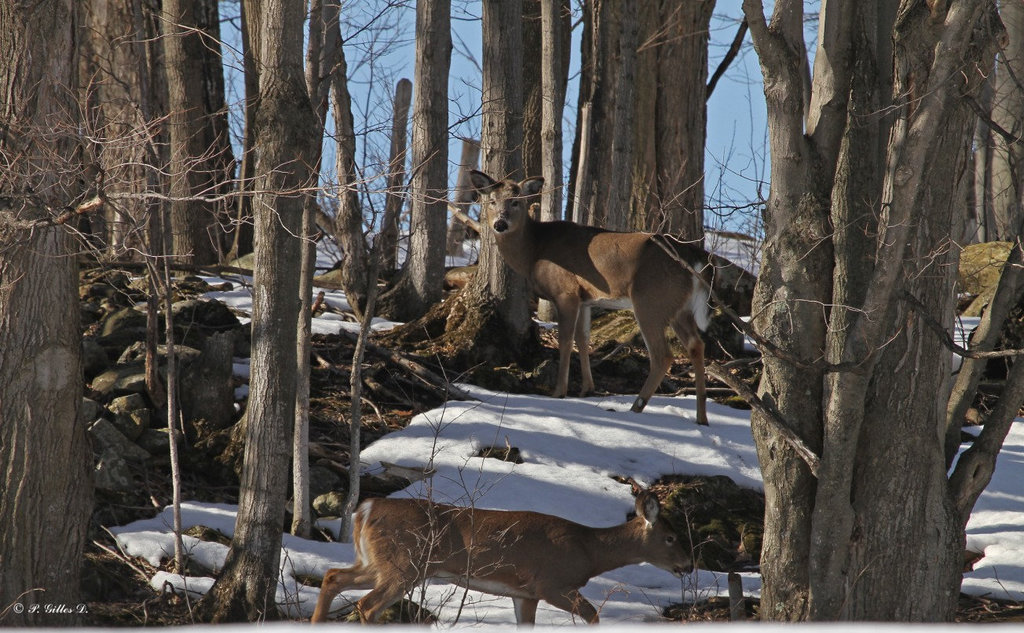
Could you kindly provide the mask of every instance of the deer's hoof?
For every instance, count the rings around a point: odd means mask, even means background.
[[[637,397],[632,406],[630,411],[637,413],[642,412],[645,407],[647,403],[646,401],[639,397]]]

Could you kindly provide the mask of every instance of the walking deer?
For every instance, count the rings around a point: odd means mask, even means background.
[[[555,516],[526,511],[499,511],[441,505],[415,499],[373,499],[362,502],[354,517],[355,564],[348,568],[330,569],[325,575],[311,622],[325,622],[335,596],[348,589],[373,589],[358,601],[355,608],[363,622],[375,622],[381,612],[426,580],[439,579],[491,594],[512,597],[518,624],[533,624],[540,599],[594,624],[599,620],[597,609],[578,592],[593,577],[625,565],[648,562],[679,576],[692,570],[692,561],[684,545],[661,516],[658,500],[645,490],[636,497],[636,517],[619,526],[604,528],[589,527]]]
[[[671,325],[693,365],[697,396],[697,424],[707,425],[703,342],[699,333],[708,325],[709,280],[694,273],[706,270],[707,257],[701,249],[661,235],[636,232],[619,232],[562,221],[544,222],[531,219],[525,199],[541,190],[543,178],[530,178],[519,183],[509,180],[497,181],[481,171],[472,171],[470,180],[481,202],[482,215],[493,230],[499,251],[506,264],[528,280],[537,295],[553,302],[558,312],[559,371],[553,397],[564,397],[567,393],[570,358],[574,339],[579,352],[582,377],[581,397],[594,389],[589,358],[590,307],[632,308],[647,347],[650,365],[649,375],[631,409],[635,412],[642,411],[672,364],[672,355],[665,329]]]

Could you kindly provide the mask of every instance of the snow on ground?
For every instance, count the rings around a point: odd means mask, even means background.
[[[648,483],[667,474],[727,475],[742,486],[761,488],[761,478],[749,426],[749,413],[708,402],[709,427],[697,427],[693,397],[654,397],[640,415],[629,411],[634,395],[558,400],[540,396],[497,393],[469,385],[461,385],[477,400],[453,402],[415,417],[405,430],[389,434],[363,450],[363,467],[370,472],[383,470],[382,463],[433,469],[433,475],[396,494],[493,509],[527,509],[553,514],[593,526],[610,526],[623,522],[634,504],[628,486],[611,479],[617,475]],[[971,594],[1024,601],[1024,443],[1024,420],[1018,420],[1007,438],[992,482],[978,502],[968,526],[968,547],[985,555],[973,571],[964,575],[963,590]],[[599,608],[603,624],[657,622],[661,608],[668,603],[698,600],[727,592],[725,575],[700,570],[680,579],[651,565],[625,567],[595,578],[582,591]],[[322,576],[327,569],[353,563],[352,545],[311,541],[284,534],[278,602],[290,618],[310,616],[319,590],[297,582],[299,576]],[[515,622],[511,600],[442,584],[425,588],[426,596],[413,596],[440,615],[442,623],[509,625]],[[129,555],[143,557],[155,566],[173,556],[170,508],[153,518],[110,529],[122,549]],[[190,502],[182,505],[183,526],[204,525],[233,535],[235,506]],[[184,536],[187,551],[200,566],[215,572],[222,566],[228,547]],[[159,571],[150,582],[157,591],[173,588],[202,595],[213,584],[212,576],[181,577]],[[507,445],[519,447],[524,464],[475,457],[481,448]],[[242,312],[251,310],[251,296],[245,283],[232,291],[210,294]],[[332,315],[314,320],[314,332],[334,333],[357,325]],[[571,624],[572,616],[541,603],[537,618],[539,624]],[[754,572],[742,575],[746,595],[760,595],[760,578]],[[349,307],[342,292],[325,290],[327,303],[340,311]],[[248,359],[236,359],[235,374],[248,375]],[[363,592],[350,592],[335,600],[336,608],[357,597]],[[339,521],[324,521],[321,526],[337,532]],[[375,329],[391,328],[393,323],[377,320]]]
[[[415,417],[408,428],[379,439],[362,453],[368,471],[382,470],[381,461],[412,467],[431,467],[435,474],[396,494],[495,509],[532,509],[596,526],[621,524],[633,504],[628,487],[613,480],[612,475],[630,476],[647,484],[663,474],[725,474],[744,486],[760,488],[760,476],[746,413],[709,403],[709,427],[694,425],[695,401],[690,397],[654,397],[643,414],[630,413],[631,396],[557,400],[546,397],[497,393],[463,384],[478,401],[455,402]],[[1006,441],[993,481],[979,500],[968,527],[968,546],[986,555],[965,577],[964,592],[1024,601],[1024,489],[1024,420],[1018,420]],[[700,571],[680,579],[650,565],[626,567],[593,579],[582,593],[600,608],[603,622],[656,622],[660,608],[672,602],[689,601],[726,593],[725,575]],[[319,590],[296,583],[296,575],[321,576],[328,568],[350,564],[354,561],[351,545],[310,541],[285,534],[278,601],[291,617],[309,617]],[[445,585],[429,586],[424,602],[446,623],[513,624],[512,600]],[[127,555],[144,557],[154,565],[173,556],[170,509],[154,518],[110,529]],[[183,508],[184,526],[202,524],[232,535],[235,507],[220,504],[186,503]],[[186,538],[186,548],[201,566],[217,570],[223,563],[227,547]],[[166,584],[202,594],[212,583],[212,577],[183,578],[159,572],[151,582],[158,591]],[[524,464],[474,457],[480,448],[507,444],[520,448]],[[539,624],[570,624],[572,616],[542,604],[537,616]],[[756,574],[743,574],[746,595],[759,595],[760,581]],[[336,533],[338,521],[322,523]],[[345,597],[336,600],[336,608],[346,603]],[[351,592],[347,596],[353,600],[363,592]]]

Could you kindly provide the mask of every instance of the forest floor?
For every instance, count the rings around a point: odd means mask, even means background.
[[[97,493],[92,527],[83,560],[83,590],[88,612],[82,624],[93,626],[171,626],[197,623],[194,600],[168,591],[158,592],[148,584],[154,570],[144,560],[125,556],[118,549],[106,528],[153,516],[172,501],[169,460],[156,458],[133,467],[136,489],[125,493]],[[348,462],[350,405],[349,382],[354,340],[345,336],[315,336],[311,384],[310,459],[343,479],[343,464]],[[388,433],[405,427],[415,414],[443,404],[444,390],[415,377],[395,362],[396,354],[413,358],[403,350],[389,346],[390,358],[384,350],[369,350],[364,368],[363,444],[367,444]],[[182,462],[182,499],[208,502],[237,503],[239,455],[225,448],[228,439],[210,440],[225,449],[217,460],[210,460],[210,452],[186,447]],[[642,344],[609,343],[605,348],[595,350],[594,357],[603,359],[600,368],[595,368],[595,379],[601,388],[623,393],[636,392],[647,371],[646,353]],[[507,389],[528,392],[545,392],[552,377],[558,347],[549,331],[540,333],[542,356],[535,366],[519,373],[515,380],[497,378]],[[1024,621],[1024,605],[968,596],[961,596],[957,622],[991,622]],[[698,605],[681,605],[665,614],[674,619],[690,621],[729,621],[728,601],[714,599]],[[693,388],[688,365],[676,363],[665,387],[690,394]],[[730,399],[727,389],[712,382],[711,396],[722,401]],[[757,601],[748,599],[746,607],[747,618],[757,620]],[[291,519],[288,515],[282,530],[287,531]],[[447,367],[448,372],[467,369]]]

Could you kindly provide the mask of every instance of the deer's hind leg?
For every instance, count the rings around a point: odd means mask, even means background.
[[[410,583],[404,581],[382,581],[376,587],[357,602],[357,610],[363,622],[373,623],[377,621],[382,612],[400,600],[407,591],[412,588]]]
[[[632,412],[641,412],[646,406],[649,400],[660,385],[672,362],[672,354],[665,331],[668,319],[657,310],[634,300],[634,313],[648,350],[649,356],[650,370],[647,378],[637,398],[631,408]]]
[[[575,341],[580,361],[582,379],[580,397],[583,397],[594,390],[594,382],[591,369],[589,354],[591,319],[591,309],[589,305],[581,305],[578,309],[579,316],[576,321],[575,330]]]
[[[705,346],[693,314],[687,311],[676,315],[672,322],[672,327],[684,348],[693,368],[694,373],[697,399],[697,425],[708,425],[706,410],[706,381],[704,359]]]

